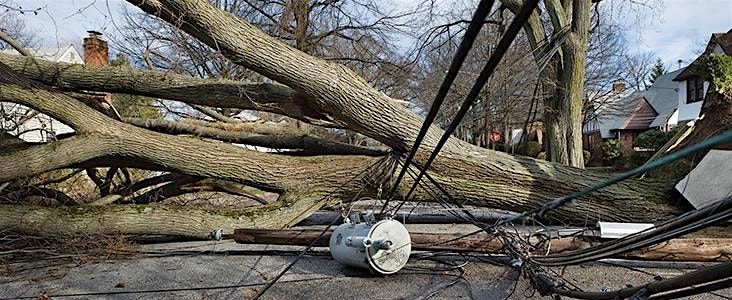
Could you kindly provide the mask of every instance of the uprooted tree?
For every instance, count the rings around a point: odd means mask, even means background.
[[[357,195],[376,196],[379,185],[388,187],[394,164],[390,153],[332,141],[288,128],[254,122],[232,124],[115,118],[108,115],[89,92],[121,93],[179,101],[187,104],[261,111],[287,116],[312,125],[353,131],[372,138],[399,154],[411,148],[422,122],[421,118],[387,95],[375,89],[348,68],[308,55],[273,38],[238,17],[214,7],[205,0],[127,0],[144,11],[172,24],[224,55],[233,62],[278,82],[266,83],[201,79],[161,72],[56,63],[0,54],[0,101],[19,103],[53,117],[72,127],[76,133],[45,144],[29,144],[5,133],[0,140],[0,187],[4,188],[37,175],[58,169],[135,168],[166,172],[113,190],[93,205],[50,207],[10,204],[0,205],[0,227],[38,234],[110,233],[178,235],[203,238],[218,227],[229,233],[235,228],[281,228],[295,224],[316,210],[339,200],[349,201]],[[470,205],[519,211],[535,208],[548,201],[606,178],[607,174],[486,150],[452,137],[428,171],[456,199]],[[584,224],[598,220],[654,222],[678,213],[680,209],[667,200],[671,185],[667,182],[647,178],[629,180],[580,199],[575,203],[546,215],[551,220]],[[248,186],[279,194],[277,201],[242,209],[217,210],[183,206],[126,204],[132,191],[152,188],[157,198],[184,193],[191,184],[234,193]],[[417,152],[416,162],[425,160],[444,131],[433,126]],[[293,150],[291,152],[267,153],[236,146],[232,143]],[[425,191],[417,191],[413,201],[432,201]],[[406,179],[398,190],[401,196],[412,183]],[[351,180],[366,171],[368,180]],[[365,184],[366,192],[358,193]]]

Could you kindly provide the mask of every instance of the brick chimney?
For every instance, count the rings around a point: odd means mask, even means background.
[[[613,92],[617,93],[621,93],[625,91],[625,83],[623,80],[619,80],[612,84],[612,86]]]
[[[92,66],[109,66],[109,54],[108,43],[100,38],[102,34],[98,31],[88,30],[89,36],[83,39],[84,64]],[[112,110],[119,116],[112,106],[112,98],[110,93],[88,92],[88,94],[93,95],[97,97],[100,105],[107,110]]]
[[[88,32],[89,36],[83,39],[84,57],[84,62],[86,65],[97,66],[105,66],[109,65],[109,53],[108,45],[107,41],[101,40],[101,33],[96,31],[91,30],[86,32]]]

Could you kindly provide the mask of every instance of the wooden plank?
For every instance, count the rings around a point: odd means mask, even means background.
[[[622,258],[645,260],[681,261],[732,261],[732,238],[679,238],[647,249],[631,252],[617,257]],[[492,239],[486,234],[475,235],[447,243],[444,242],[461,236],[461,234],[423,233],[415,232],[410,233],[412,241],[412,250],[496,253],[504,247],[501,239]],[[260,229],[237,229],[234,234],[234,240],[239,243],[250,244],[296,245],[308,245],[321,234],[322,229],[265,230]],[[596,243],[580,237],[566,237],[552,240],[549,250],[550,254],[563,252],[590,247]],[[327,247],[332,231],[328,231],[313,245],[319,247]]]
[[[468,217],[461,211],[457,210],[452,213],[444,212],[432,212],[428,213],[418,212],[398,212],[394,218],[405,224],[472,224]],[[342,222],[341,212],[320,211],[312,214],[308,217],[297,224],[297,226],[326,225],[331,224],[335,218],[339,220],[336,222]],[[514,213],[498,212],[483,210],[474,210],[470,210],[472,216],[476,221],[484,223],[494,223],[498,221],[508,219],[518,215]],[[380,219],[379,214],[375,218]]]

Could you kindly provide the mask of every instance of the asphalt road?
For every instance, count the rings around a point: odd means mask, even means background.
[[[299,247],[236,244],[232,241],[173,243],[138,246],[136,255],[84,262],[55,259],[31,262],[10,263],[0,266],[0,298],[24,298],[35,299],[45,293],[52,299],[249,299],[288,264],[294,259]],[[316,249],[313,253],[303,258],[276,284],[265,295],[265,299],[502,299],[542,298],[511,267],[458,256],[431,257],[446,261],[440,262],[425,259],[426,254],[414,254],[406,268],[396,274],[388,276],[372,275],[369,271],[345,267],[332,260],[324,249]],[[701,265],[664,263],[632,264],[636,270],[602,263],[594,263],[589,265],[567,267],[563,272],[563,278],[585,290],[614,289],[653,281],[656,276],[666,278],[692,271]],[[694,299],[724,299],[716,295],[705,294]],[[717,293],[726,297],[732,297],[732,290],[728,289]],[[451,266],[465,263],[462,274]],[[625,261],[609,261],[626,265]]]

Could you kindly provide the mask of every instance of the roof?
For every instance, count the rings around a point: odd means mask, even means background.
[[[664,74],[658,77],[651,86],[644,93],[645,99],[658,114],[649,127],[657,127],[665,124],[674,112],[678,106],[678,83],[672,80],[686,68],[682,68],[669,73]]]
[[[732,174],[732,168],[729,168],[729,161],[732,160],[732,151],[718,150],[713,149],[708,152],[694,169],[686,175],[686,177],[677,183],[675,188],[697,209],[713,202],[719,199],[729,196],[729,191],[732,190],[732,183],[729,179]]]
[[[79,64],[83,64],[83,59],[73,45],[72,43],[67,46],[46,48],[28,49],[34,57],[54,62],[62,62]],[[17,51],[13,49],[7,49],[3,50],[0,50],[0,53],[7,54],[16,55],[20,55]]]
[[[655,120],[655,118],[658,114],[657,113],[644,97],[641,97],[636,101],[637,103],[633,111],[625,120],[619,129],[648,129],[651,122]]]
[[[732,55],[732,28],[728,32],[724,33],[714,33],[712,34],[704,52],[698,57],[682,72],[676,76],[673,80],[676,81],[682,81],[687,79],[696,75],[697,68],[701,65],[702,61],[700,59],[714,52],[716,47],[719,46],[724,54],[728,55]]]
[[[597,126],[600,131],[602,138],[609,138],[613,137],[610,131],[622,128],[627,118],[636,108],[638,104],[643,98],[644,92],[638,91],[627,91],[620,93],[612,93],[601,97],[606,99],[595,100],[603,104],[602,106],[595,111]]]

